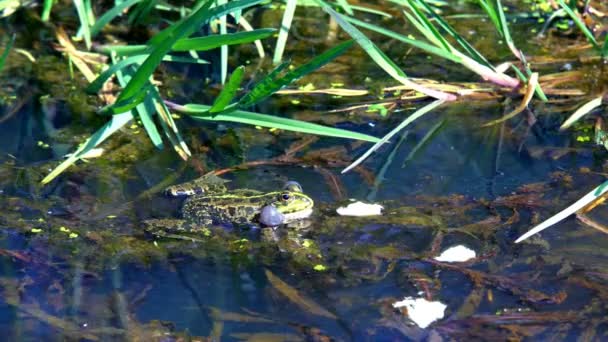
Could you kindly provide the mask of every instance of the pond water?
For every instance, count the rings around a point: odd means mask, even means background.
[[[575,137],[590,134],[587,125],[574,134],[557,132],[565,114],[578,102],[550,102],[501,125],[482,129],[481,124],[497,118],[517,106],[496,99],[445,104],[396,136],[360,167],[342,176],[339,172],[370,145],[332,138],[311,139],[303,134],[276,132],[229,124],[205,125],[184,119],[180,122],[196,156],[182,163],[169,148],[154,152],[140,126],[130,127],[106,144],[104,157],[76,165],[48,186],[38,185],[41,178],[91,130],[89,126],[104,119],[87,117],[75,123],[66,100],[45,102],[38,99],[50,90],[39,84],[18,111],[0,122],[0,328],[6,340],[96,340],[349,341],[381,341],[447,339],[606,339],[608,324],[605,314],[608,295],[608,236],[572,217],[522,244],[513,241],[529,228],[568,205],[604,180],[606,151]],[[240,164],[223,175],[232,189],[248,188],[272,192],[289,180],[297,180],[316,203],[310,226],[303,229],[281,227],[276,240],[264,240],[264,230],[215,227],[206,235],[191,239],[162,238],[144,231],[142,222],[151,218],[177,218],[182,200],[163,197],[163,187]],[[322,95],[280,96],[255,109],[262,112],[302,118],[382,137],[425,101],[400,104],[387,117],[353,110],[351,115],[327,112],[360,101],[373,101],[372,95],[356,101]],[[408,296],[446,304],[444,316],[425,329],[410,321],[407,310],[392,305]],[[351,199],[381,204],[386,208],[382,216],[340,217],[335,210]],[[351,75],[338,75],[349,86],[370,76],[384,78],[368,60],[359,64],[360,50],[349,54]],[[434,260],[444,250],[461,244],[475,251],[477,257],[462,264]],[[175,91],[182,98],[196,97],[197,87],[191,84]],[[607,222],[602,205],[589,214],[594,221]],[[438,77],[461,71],[441,66]],[[201,70],[179,70],[187,77]],[[12,109],[5,105],[2,117]]]

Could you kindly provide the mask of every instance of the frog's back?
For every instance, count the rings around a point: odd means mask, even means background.
[[[184,219],[191,220],[203,224],[209,224],[214,223],[244,225],[254,221],[256,217],[260,212],[262,206],[270,200],[272,196],[258,191],[245,189],[239,189],[227,193],[219,194],[200,195],[189,197],[184,203],[182,210]]]

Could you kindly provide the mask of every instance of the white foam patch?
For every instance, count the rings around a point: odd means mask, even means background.
[[[435,260],[443,262],[463,262],[467,261],[476,257],[476,252],[462,245],[451,247],[442,252],[439,256],[434,258]]]
[[[373,216],[382,215],[383,206],[379,204],[373,204],[365,203],[358,201],[357,202],[351,203],[345,207],[339,207],[336,211],[339,215],[344,216]]]
[[[406,297],[401,301],[399,301],[392,304],[394,308],[399,308],[406,307],[409,318],[417,325],[422,328],[426,328],[433,322],[443,318],[447,305],[437,301],[429,301],[424,298],[418,298]]]

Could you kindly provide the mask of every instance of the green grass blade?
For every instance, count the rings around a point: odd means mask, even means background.
[[[112,116],[109,122],[107,123],[97,131],[89,138],[69,157],[49,173],[41,182],[43,184],[47,184],[73,164],[80,159],[80,157],[96,147],[111,135],[131,121],[133,117],[130,111],[128,112]]]
[[[93,37],[100,33],[103,28],[104,27],[115,18],[121,15],[124,12],[122,11],[143,0],[129,0],[122,2],[106,12],[99,18],[91,28],[90,31],[91,36]]]
[[[577,12],[571,8],[562,0],[557,0],[558,4],[562,7],[571,18],[579,29],[583,32],[587,39],[597,51],[601,54],[603,50],[600,47],[592,32],[587,28],[585,24],[580,18]]]
[[[90,94],[94,94],[98,93],[103,85],[112,75],[126,67],[133,64],[137,64],[143,62],[149,55],[136,55],[123,59],[116,63],[111,65],[108,69],[104,70],[95,80],[88,85],[85,91]],[[188,57],[165,55],[162,61],[173,62],[189,63],[204,64],[208,64],[208,62],[204,60],[199,60]]]
[[[347,14],[350,16],[354,15],[353,8],[346,0],[336,0],[337,5],[339,5],[345,12]]]
[[[412,39],[406,36],[384,28],[358,20],[353,18],[345,17],[346,20],[351,23],[364,28],[387,36],[393,39],[398,40],[418,48],[424,51],[438,56],[452,61],[456,63],[462,63],[462,59],[455,55],[447,52],[430,44],[423,42],[418,40]]]
[[[419,1],[419,2],[438,24],[439,26],[455,39],[458,44],[475,60],[479,63],[488,67],[494,71],[494,68],[481,53],[478,52],[473,46],[468,43],[468,41],[455,31],[453,27],[448,23],[440,16],[424,1]]]
[[[493,4],[490,2],[493,0],[480,0],[478,1],[480,5],[485,11],[488,16],[494,25],[497,29],[500,25],[500,21],[499,16],[495,9]],[[503,33],[499,31],[500,35],[501,34]]]
[[[297,0],[287,0],[286,7],[282,19],[280,29],[275,48],[273,59],[273,64],[278,64],[281,60],[283,55],[289,32],[297,4]]]
[[[387,18],[391,18],[394,17],[390,14],[376,9],[360,6],[354,5],[350,5],[350,7],[354,10],[361,12],[377,15]]]
[[[603,101],[603,96],[599,96],[588,102],[587,102],[573,113],[560,127],[560,132],[572,126],[576,122],[589,113],[595,109],[601,106]]]
[[[42,21],[44,22],[48,22],[53,5],[54,0],[44,0],[43,5],[43,10],[41,16]]]
[[[264,39],[272,36],[276,31],[276,29],[268,28],[242,32],[232,33],[221,35],[212,35],[201,37],[178,39],[170,51],[204,51],[213,49],[225,45],[233,45],[254,42],[255,40]],[[97,47],[97,51],[108,55],[114,53],[120,57],[147,54],[148,46],[144,45],[105,45]]]
[[[0,57],[0,71],[2,70],[8,57],[8,56],[16,38],[16,34],[13,34],[7,43],[1,56]]]
[[[322,1],[316,0],[323,5],[324,10],[334,17],[340,26],[352,36],[355,40],[374,61],[379,66],[393,78],[403,84],[419,92],[438,99],[451,100],[457,99],[455,95],[449,94],[424,87],[414,82],[409,80],[403,71],[370,40],[360,31],[346,20],[344,16],[340,15]]]
[[[228,82],[224,87],[218,96],[209,110],[210,113],[215,113],[223,111],[231,102],[235,96],[238,90],[243,78],[245,69],[242,65],[234,70]]]
[[[243,107],[248,107],[262,100],[297,79],[316,70],[343,53],[352,46],[353,41],[346,41],[330,49],[318,56],[317,56],[307,63],[293,70],[286,73],[283,77],[275,78],[278,73],[274,72],[256,85],[250,92],[239,101],[239,105]]]
[[[253,88],[244,96],[239,100],[239,105],[242,107],[247,107],[256,103],[271,95],[275,91],[281,88],[275,84],[279,74],[289,66],[290,61],[285,61],[280,64],[271,72],[265,77],[261,81],[257,82]]]
[[[227,34],[211,35],[203,37],[199,37],[186,39],[181,39],[176,42],[172,49],[174,51],[187,51],[191,50],[202,51],[210,50],[225,45],[234,45],[254,42],[255,40],[264,39],[272,36],[277,31],[274,29],[268,28],[266,29],[258,29],[251,31],[247,31]]]
[[[227,4],[210,9],[209,8],[211,1],[207,2],[196,11],[192,13],[174,29],[173,28],[168,36],[153,47],[153,51],[148,58],[144,61],[131,80],[125,87],[118,97],[117,101],[124,101],[136,95],[146,83],[163,58],[171,49],[177,40],[189,36],[203,24],[212,18],[220,16],[230,12],[252,6],[260,2],[262,0],[241,0],[231,2]]]
[[[240,123],[263,127],[274,128],[298,132],[327,136],[375,142],[379,140],[378,138],[365,134],[334,128],[312,123],[297,120],[269,115],[239,110],[236,110],[228,113],[222,113],[215,115],[191,115],[195,118],[210,121],[223,121]],[[206,107],[208,112],[209,106],[196,105],[201,111]]]
[[[228,71],[228,46],[223,44],[220,48],[220,79],[222,84],[224,84],[226,80]],[[224,15],[219,18],[219,34],[227,34],[226,15]],[[228,0],[216,0],[216,5],[224,5]]]
[[[76,8],[80,23],[81,24],[80,29],[83,35],[87,49],[90,49],[91,45],[91,36],[89,18],[85,5],[83,0],[74,0],[73,3]]]
[[[445,102],[444,100],[437,100],[421,108],[408,117],[400,124],[392,130],[377,142],[360,157],[354,162],[346,168],[341,172],[343,174],[362,163],[365,159],[375,151],[382,145],[386,143],[395,135],[414,121],[436,108]]]
[[[515,243],[519,243],[536,234],[556,224],[585,207],[594,201],[608,191],[608,181],[606,181],[592,190],[570,206],[531,229],[516,240]]]
[[[152,117],[155,115],[154,107],[151,96],[146,96],[142,103],[139,103],[135,108],[139,118],[150,139],[156,148],[161,149],[163,148],[163,143]],[[122,85],[127,84],[135,72],[135,67],[132,65],[124,69],[124,71],[118,74],[119,82]],[[152,88],[151,83],[148,87]]]
[[[408,18],[427,39],[437,46],[441,48],[447,52],[453,52],[453,47],[449,43],[439,32],[436,28],[428,19],[425,14],[421,11],[413,0],[407,0],[407,4],[410,9],[413,13],[414,17],[410,15],[405,10],[404,12]]]

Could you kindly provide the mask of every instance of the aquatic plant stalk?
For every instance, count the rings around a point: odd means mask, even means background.
[[[349,171],[360,164],[370,155],[375,151],[382,145],[387,142],[395,135],[414,121],[436,108],[445,102],[444,100],[437,100],[421,108],[408,117],[399,125],[392,130],[382,138],[370,148],[360,157],[352,163],[341,172],[343,174]]]
[[[456,99],[455,95],[428,88],[414,82],[408,79],[406,74],[387,56],[370,40],[360,31],[346,20],[342,15],[337,13],[330,6],[319,0],[318,0],[323,6],[324,10],[332,16],[345,31],[347,31],[372,59],[379,66],[393,78],[408,87],[422,93],[434,98],[446,101],[452,101]]]
[[[560,126],[560,130],[564,130],[568,128],[573,124],[596,108],[602,105],[603,96],[599,96],[590,101],[586,103],[578,109]]]
[[[556,224],[590,204],[608,191],[608,181],[606,181],[598,186],[574,203],[562,211],[536,226],[518,238],[514,243],[519,243],[540,232]]]

